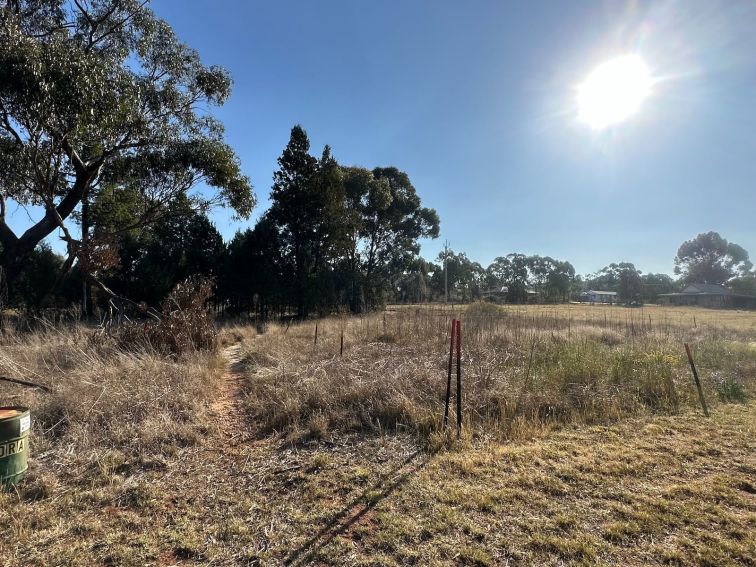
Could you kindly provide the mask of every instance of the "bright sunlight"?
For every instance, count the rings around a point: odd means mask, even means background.
[[[578,88],[577,100],[578,106],[578,119],[596,129],[602,129],[625,120],[636,112],[645,98],[650,94],[652,82],[648,68],[638,55],[626,55],[603,63],[593,70]]]

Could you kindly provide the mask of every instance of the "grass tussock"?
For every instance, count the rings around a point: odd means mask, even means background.
[[[462,311],[429,308],[397,309],[360,318],[333,318],[319,321],[317,344],[314,321],[290,326],[269,325],[266,334],[249,336],[243,343],[248,380],[245,385],[247,413],[261,432],[286,431],[321,437],[329,430],[412,431],[426,438],[438,438],[442,425],[451,318],[462,319],[464,430],[471,436],[509,437],[535,434],[568,423],[606,424],[623,417],[656,413],[670,414],[697,407],[698,401],[682,342],[691,342],[708,403],[746,402],[756,391],[756,350],[752,345],[753,335],[746,327],[732,328],[697,322],[695,327],[653,319],[662,313],[625,309],[608,316],[598,308],[589,317],[570,312],[517,311],[488,304],[476,304]],[[340,355],[341,333],[344,337],[344,354]]]
[[[125,350],[114,340],[81,325],[20,334],[9,332],[3,334],[0,349],[0,375],[26,379],[51,388],[51,393],[0,382],[0,397],[4,404],[29,406],[33,417],[32,475],[25,485],[32,500],[36,491],[46,495],[64,477],[74,474],[91,480],[91,476],[82,472],[92,468],[106,472],[130,462],[149,461],[197,441],[208,398],[213,394],[212,384],[223,363],[215,354],[196,351],[187,353],[179,358],[168,357],[149,349]],[[39,459],[45,459],[45,474],[40,476],[35,473]]]

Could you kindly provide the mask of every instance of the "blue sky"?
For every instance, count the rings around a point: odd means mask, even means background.
[[[423,244],[422,255],[434,259],[446,237],[453,248],[486,265],[497,256],[511,252],[538,253],[572,261],[580,273],[592,272],[613,261],[630,261],[645,272],[671,272],[678,244],[702,231],[715,230],[756,254],[756,2],[730,0],[630,2],[587,1],[467,2],[437,1],[208,2],[197,0],[154,0],[152,6],[207,63],[224,65],[235,80],[231,100],[215,114],[226,123],[228,141],[237,151],[258,195],[259,205],[251,220],[234,223],[228,213],[216,210],[212,217],[225,237],[252,223],[267,206],[272,175],[293,123],[304,125],[317,155],[327,142],[341,163],[369,167],[395,165],[409,174],[425,205],[438,209],[443,237]],[[637,115],[607,131],[596,132],[576,120],[575,88],[597,64],[628,52],[641,55],[657,81]]]

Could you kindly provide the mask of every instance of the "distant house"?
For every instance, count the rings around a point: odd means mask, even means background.
[[[538,303],[539,299],[539,295],[537,291],[532,289],[526,289],[525,292],[526,298],[528,303]]]
[[[611,291],[606,291],[588,290],[580,294],[580,302],[597,303],[602,303],[613,304],[618,302],[618,296],[617,292]]]
[[[481,291],[481,299],[495,303],[505,303],[507,296],[509,290],[507,286],[502,286],[501,288],[497,288]]]
[[[660,294],[657,303],[667,305],[693,305],[712,308],[756,308],[756,298],[752,296],[736,294],[724,286],[713,284],[694,283],[687,286],[683,291],[678,293]]]

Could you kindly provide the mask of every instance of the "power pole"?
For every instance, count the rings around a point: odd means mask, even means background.
[[[444,283],[445,299],[445,303],[448,303],[448,272],[447,268],[448,248],[448,240],[445,240],[444,245]]]

